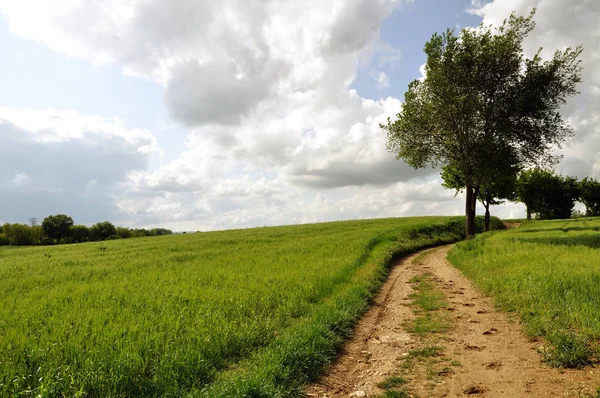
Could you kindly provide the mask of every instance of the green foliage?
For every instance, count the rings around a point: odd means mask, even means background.
[[[489,221],[491,216],[490,211],[490,206],[502,204],[506,200],[512,200],[516,199],[517,182],[517,177],[519,170],[519,165],[511,164],[508,161],[491,172],[488,179],[481,183],[477,189],[476,194],[477,198],[483,205],[485,209],[485,224],[484,231],[490,231]],[[443,166],[441,176],[444,181],[442,185],[446,188],[455,190],[457,194],[465,189],[466,183],[458,172],[449,166]],[[509,158],[501,160],[505,161]]]
[[[377,289],[385,278],[387,266],[395,253],[407,253],[429,245],[458,241],[462,235],[462,218],[427,217],[423,218],[388,219],[268,228],[107,241],[99,248],[97,243],[11,250],[0,247],[0,392],[0,396],[34,395],[49,396],[196,396],[219,397],[244,396],[299,396],[304,383],[317,377],[321,369],[328,364]]]
[[[443,165],[457,175],[466,191],[467,205],[467,235],[472,235],[475,210],[475,199],[482,187],[489,188],[498,175],[506,174],[513,167],[520,169],[527,165],[554,161],[550,151],[558,146],[573,132],[557,111],[568,97],[577,93],[576,84],[581,81],[580,48],[557,51],[552,60],[543,62],[538,52],[531,60],[523,57],[522,41],[534,29],[533,14],[527,18],[512,15],[498,28],[482,25],[476,30],[465,28],[457,36],[453,30],[433,35],[424,48],[427,58],[424,79],[410,82],[401,112],[397,116],[397,120],[381,126],[387,131],[388,139],[387,147],[414,168]]]
[[[74,225],[71,229],[71,239],[73,243],[81,243],[88,242],[90,239],[90,232],[88,227],[84,225]]]
[[[387,378],[383,381],[378,383],[377,386],[380,388],[384,389],[388,389],[398,387],[403,385],[407,383],[406,379],[400,376],[392,376]]]
[[[597,353],[590,347],[590,339],[586,336],[578,334],[572,331],[559,330],[550,332],[546,337],[551,346],[547,349],[542,351],[545,361],[556,367],[579,368],[592,364],[592,357]]]
[[[93,225],[90,229],[90,241],[101,241],[106,240],[110,237],[117,235],[117,230],[115,226],[108,221],[100,222]]]
[[[450,252],[449,259],[481,288],[484,292],[493,296],[500,307],[508,311],[514,311],[520,316],[528,333],[534,336],[544,336],[551,347],[544,351],[545,358],[555,366],[578,367],[590,362],[593,357],[597,357],[596,349],[587,343],[600,339],[600,318],[598,314],[598,298],[600,294],[600,240],[598,236],[600,229],[600,219],[585,218],[576,220],[538,221],[527,223],[518,228],[499,234],[486,235],[471,241],[461,243]]]
[[[61,239],[69,236],[71,229],[74,223],[72,218],[64,214],[59,214],[55,215],[51,215],[45,218],[42,223],[42,228],[46,236],[50,239],[56,241],[56,245],[60,243]]]
[[[132,230],[128,228],[124,227],[116,227],[116,234],[120,239],[124,239],[131,238],[132,236]]]
[[[443,347],[437,346],[429,346],[421,349],[417,349],[409,351],[409,355],[412,357],[419,358],[423,358],[434,357],[440,355],[443,350]]]
[[[541,219],[561,219],[570,218],[574,207],[575,202],[580,196],[580,186],[575,178],[560,176],[551,171],[536,168],[521,172],[517,184],[518,199],[526,205],[528,218],[534,215]]]
[[[586,206],[586,216],[600,216],[600,182],[590,177],[585,177],[580,183],[580,199],[582,203]]]
[[[99,223],[90,228],[84,225],[71,225],[68,229],[67,227],[74,222],[71,218],[65,215],[48,216],[41,225],[43,226],[32,226],[21,224],[14,224],[6,223],[0,227],[0,246],[21,246],[44,245],[61,242],[62,243],[82,243],[90,241],[97,241],[119,239],[124,239],[133,237],[154,236],[171,235],[173,231],[163,228],[155,228],[150,230],[142,229],[131,229],[124,227],[116,227],[108,221]],[[44,225],[47,227],[44,231]],[[46,232],[49,231],[50,235]]]

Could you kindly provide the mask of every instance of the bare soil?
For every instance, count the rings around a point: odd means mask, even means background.
[[[445,259],[450,245],[430,250],[427,255],[417,257],[420,253],[399,260],[390,271],[389,277],[376,297],[371,308],[359,322],[352,337],[345,345],[336,362],[319,382],[308,387],[305,395],[309,397],[375,397],[385,392],[376,385],[390,376],[399,375],[407,380],[406,388],[411,397],[462,397],[470,395],[484,397],[596,397],[596,390],[600,383],[600,369],[590,367],[580,370],[551,368],[543,363],[539,350],[543,342],[530,339],[525,336],[519,323],[508,314],[496,311],[492,299],[483,295],[455,268]],[[409,325],[416,315],[410,295],[414,292],[411,278],[428,273],[449,304],[442,310],[451,328],[447,331],[419,336],[408,332]],[[441,346],[441,352],[432,358],[416,358],[408,352],[430,346]]]

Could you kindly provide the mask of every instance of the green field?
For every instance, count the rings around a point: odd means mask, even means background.
[[[460,243],[450,253],[449,259],[485,292],[493,296],[500,308],[516,313],[523,322],[527,333],[532,336],[543,336],[548,344],[542,353],[547,361],[556,366],[577,367],[597,361],[598,354],[597,342],[600,337],[600,235],[600,219],[585,219],[530,222],[510,231],[477,237],[473,240]]]
[[[459,240],[464,229],[464,218],[424,217],[357,221],[189,234],[72,245],[23,248],[0,248],[0,393],[4,396],[249,396],[296,396],[301,394],[303,384],[318,375],[323,366],[335,356],[336,350],[383,280],[392,253],[406,253],[425,246]]]

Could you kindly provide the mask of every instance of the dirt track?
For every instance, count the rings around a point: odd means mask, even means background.
[[[562,370],[551,368],[542,363],[538,350],[542,343],[528,340],[524,335],[518,322],[509,319],[506,314],[495,311],[492,299],[484,296],[454,267],[445,258],[450,245],[432,250],[414,262],[419,253],[400,260],[392,269],[388,279],[375,299],[372,307],[357,325],[353,337],[348,341],[335,364],[320,381],[307,389],[306,395],[310,397],[374,397],[384,392],[376,385],[391,375],[400,375],[408,380],[407,389],[412,397],[462,397],[468,395],[486,397],[583,397],[594,396],[600,383],[600,369]],[[443,292],[449,304],[443,311],[447,314],[450,331],[420,337],[407,332],[407,326],[415,316],[410,296],[413,292],[412,277],[429,273],[437,288]],[[433,358],[420,359],[407,366],[408,351],[434,345],[442,347],[442,353]]]

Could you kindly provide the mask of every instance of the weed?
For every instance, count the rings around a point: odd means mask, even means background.
[[[422,264],[425,259],[431,252],[432,251],[428,250],[421,253],[414,258],[413,257],[412,264]],[[411,282],[413,282],[412,279]],[[417,278],[416,276],[415,278]]]
[[[425,358],[438,356],[443,350],[443,347],[437,346],[428,346],[421,349],[417,349],[409,351],[409,356],[415,358]]]
[[[380,396],[383,398],[409,398],[410,396],[409,392],[405,389],[400,389],[402,390],[387,390]]]
[[[377,386],[380,388],[385,389],[389,389],[393,388],[398,387],[407,383],[406,379],[400,376],[392,376],[390,377],[389,377],[383,381],[378,383]]]

